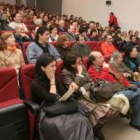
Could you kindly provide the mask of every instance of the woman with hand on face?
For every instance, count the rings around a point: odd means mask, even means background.
[[[37,59],[36,66],[35,65],[36,78],[33,80],[31,88],[33,96],[34,101],[40,105],[42,110],[41,109],[39,128],[40,136],[41,140],[89,140],[93,140],[93,134],[92,127],[88,119],[84,116],[78,111],[74,113],[68,114],[63,114],[58,116],[52,117],[48,117],[47,115],[42,108],[46,106],[51,106],[56,103],[59,99],[66,91],[62,84],[60,83],[58,78],[55,76],[56,68],[56,63],[55,58],[51,55],[47,53],[44,53]],[[76,84],[72,82],[69,86],[69,90],[70,89],[75,91],[78,88]],[[67,99],[67,100],[71,100],[72,99],[72,97],[70,97],[71,99]]]
[[[113,113],[109,106],[104,105],[106,104],[101,104],[103,105],[93,102],[92,102],[84,98],[86,97],[83,96],[88,96],[90,93],[93,83],[93,82],[88,73],[87,72],[86,68],[82,65],[82,61],[81,57],[75,54],[70,53],[65,56],[63,61],[64,63],[64,68],[62,72],[62,80],[65,86],[68,88],[70,84],[74,82],[75,83],[77,84],[79,88],[74,92],[76,93],[75,96],[76,96],[79,103],[83,106],[87,108],[87,109],[90,113],[89,117],[94,127],[94,131],[96,136],[99,140],[105,140],[105,138],[102,133],[101,130],[102,125],[106,122],[105,121],[109,120]]]
[[[5,32],[1,37],[0,52],[0,67],[13,67],[16,71],[18,75],[19,71],[19,70],[21,66],[25,64],[23,57],[22,51],[16,48],[15,43],[15,39],[12,33],[10,32]]]

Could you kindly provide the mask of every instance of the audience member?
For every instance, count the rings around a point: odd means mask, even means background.
[[[21,22],[21,15],[18,13],[14,14],[13,17],[14,21],[9,23],[10,24],[8,25],[14,29],[20,24],[22,24],[24,29],[24,31],[28,31],[28,30],[25,24]]]
[[[86,44],[85,43],[85,39],[83,35],[77,35],[76,38],[76,42],[72,47],[72,52],[77,54],[81,55],[82,59],[83,58],[89,55],[91,50],[90,50],[88,45]]]
[[[23,43],[23,42],[27,42],[31,41],[30,37],[25,33],[24,32],[24,28],[22,24],[20,24],[15,27],[15,31],[14,35],[16,42],[18,42],[21,47]]]
[[[21,66],[25,64],[21,50],[17,49],[15,45],[15,39],[12,33],[10,32],[6,32],[1,36],[0,51],[0,60],[1,64],[0,67],[12,67],[16,70],[17,74],[19,74],[19,70]]]
[[[133,70],[134,73],[135,71],[138,72],[140,68],[139,67],[138,59],[137,58],[138,54],[137,49],[135,46],[131,45],[127,45],[126,47],[124,60],[123,61],[126,65],[128,67]]]
[[[99,52],[92,52],[90,55],[88,64],[89,68],[88,67],[88,72],[93,80],[94,82],[97,78],[100,79],[105,80],[109,82],[113,82],[115,85],[117,82],[117,85],[113,87],[119,89],[116,89],[116,94],[123,94],[129,99],[133,113],[131,116],[130,125],[140,131],[140,107],[139,109],[140,103],[140,89],[136,87],[138,86],[132,84],[128,81],[127,81],[125,77],[118,72],[114,67],[104,62],[104,58],[102,54]]]
[[[57,61],[61,60],[60,54],[59,54],[54,46],[49,43],[48,42],[50,33],[48,28],[45,26],[43,26],[39,28],[36,35],[35,41],[30,44],[29,45],[26,51],[26,53],[27,59],[29,63],[36,63],[37,58],[43,53],[48,53],[54,56]]]
[[[58,36],[57,32],[58,34],[58,31],[57,26],[53,25],[50,25],[49,30],[50,28],[50,33],[49,42],[52,42],[57,41]]]
[[[68,31],[69,32],[65,33],[71,42],[72,41],[76,41],[75,33],[75,29],[73,25],[71,25],[68,27]]]
[[[59,115],[55,117],[49,117],[49,113],[48,116],[43,109],[44,108],[49,106],[53,106],[55,103],[59,101],[59,99],[66,91],[63,85],[64,84],[61,84],[59,79],[55,76],[56,68],[56,62],[54,57],[49,54],[42,54],[38,59],[35,66],[36,78],[33,80],[31,88],[33,96],[34,101],[39,104],[42,109],[41,110],[39,125],[39,131],[41,140],[48,138],[51,140],[67,140],[68,137],[69,139],[70,140],[76,140],[80,139],[89,140],[93,140],[93,134],[92,127],[88,119],[77,110],[77,112],[69,114],[65,114]],[[69,87],[70,90],[77,90],[77,85],[73,83],[71,83]],[[62,102],[66,102],[68,101],[64,101]]]
[[[105,42],[101,44],[101,51],[103,54],[104,55],[110,55],[114,52],[117,51],[115,47],[112,43],[113,39],[112,41],[112,36],[109,34],[108,33],[105,37]]]
[[[56,46],[59,53],[62,59],[63,59],[65,55],[69,52],[71,52],[70,44],[69,39],[64,33],[63,35],[59,35],[59,36],[56,42]]]

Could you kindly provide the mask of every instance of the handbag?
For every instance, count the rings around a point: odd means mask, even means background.
[[[95,83],[93,83],[93,85],[91,87],[91,92],[90,96],[91,100],[95,101],[96,102],[104,102],[110,99],[114,94],[114,89],[113,91],[114,85],[115,84],[106,81],[104,80],[96,79]]]
[[[78,111],[78,105],[77,101],[73,100],[68,100],[64,101],[61,101],[57,102],[54,104],[50,106],[47,106],[43,107],[43,110],[48,117],[53,117],[58,116],[64,114],[70,114],[74,113]]]

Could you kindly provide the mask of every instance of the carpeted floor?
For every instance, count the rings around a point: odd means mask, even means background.
[[[129,120],[125,119],[127,118],[122,118],[118,116],[119,117],[114,118],[107,123],[103,128],[103,133],[105,136],[106,140],[140,140],[140,131],[139,131],[135,129],[130,126],[129,125]]]

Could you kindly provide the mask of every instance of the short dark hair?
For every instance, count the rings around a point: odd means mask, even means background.
[[[81,56],[80,55],[73,53],[67,53],[67,56],[66,54],[63,60],[63,64],[64,68],[66,68],[68,70],[72,71],[75,69],[71,66],[76,63],[77,58]]]
[[[50,25],[49,27],[50,33],[55,27],[57,30],[57,26],[53,24],[54,25]]]
[[[37,42],[39,39],[39,34],[43,35],[46,31],[50,32],[50,30],[45,26],[41,26],[43,27],[40,27],[37,31],[35,39]]]
[[[133,37],[137,37],[135,35],[131,35],[130,38],[131,41]]]
[[[42,78],[46,75],[45,74],[41,69],[41,66],[45,67],[52,62],[56,60],[55,59],[54,56],[53,56],[48,53],[44,53],[39,57],[38,57],[35,67],[36,76],[39,78],[39,77],[43,77]]]
[[[94,29],[93,29],[90,31],[90,35],[94,34],[92,33],[95,32],[97,33],[98,32]]]
[[[81,27],[79,30],[79,33],[82,34],[83,32],[87,32],[87,31],[85,27]]]
[[[87,66],[87,67],[91,67],[89,66],[93,65],[93,61],[97,60],[96,59],[94,55],[90,55],[88,59]]]
[[[79,34],[75,36],[77,42],[78,40],[79,42],[79,37],[83,37],[85,40],[85,37],[81,34]]]
[[[125,57],[129,57],[131,52],[134,50],[132,49],[136,47],[133,45],[126,45],[125,48],[126,48],[125,51]]]

